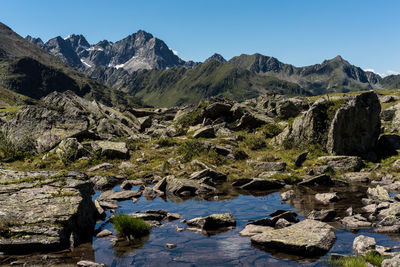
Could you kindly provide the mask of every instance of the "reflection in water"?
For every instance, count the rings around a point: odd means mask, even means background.
[[[133,243],[118,241],[115,245],[111,242],[111,238],[93,238],[93,244],[85,244],[75,250],[49,254],[49,257],[57,257],[46,266],[74,266],[76,262],[82,259],[93,260],[112,266],[238,266],[326,266],[326,256],[319,259],[308,259],[286,255],[279,251],[266,251],[252,246],[249,237],[242,237],[238,234],[250,220],[255,220],[263,218],[278,209],[292,210],[298,213],[300,217],[306,217],[312,209],[335,209],[340,217],[344,217],[344,211],[351,205],[356,212],[360,211],[361,203],[361,198],[365,196],[366,187],[353,186],[332,188],[322,187],[314,190],[306,187],[295,187],[296,197],[288,203],[282,203],[279,192],[260,192],[256,194],[243,191],[237,191],[231,187],[224,185],[218,197],[205,200],[200,198],[188,199],[177,198],[171,199],[161,199],[157,198],[152,201],[148,201],[143,197],[135,204],[130,201],[124,201],[119,203],[121,207],[118,212],[126,213],[143,212],[150,209],[155,210],[160,209],[181,214],[183,219],[189,220],[196,217],[209,215],[213,213],[232,213],[237,222],[236,228],[210,236],[191,231],[176,232],[177,227],[184,228],[188,226],[178,220],[170,222],[165,221],[160,227],[153,228],[151,234],[143,239]],[[387,235],[373,233],[369,230],[361,230],[356,233],[339,228],[336,232],[337,240],[330,252],[347,254],[352,252],[352,243],[355,237],[361,234],[374,237],[379,245],[392,246],[398,245],[399,235]],[[340,198],[339,202],[326,205],[316,202],[314,196],[316,192],[337,192]],[[41,254],[22,258],[0,256],[0,265],[9,263],[16,260],[21,260],[25,262],[38,263],[34,266],[40,266],[40,259],[45,255]],[[97,223],[96,228],[107,229],[116,234],[111,224],[106,221]],[[177,244],[177,248],[171,249],[165,248],[167,243]],[[98,196],[98,191],[94,197]]]
[[[279,192],[264,192],[252,193],[245,191],[237,191],[229,186],[224,186],[221,194],[216,198],[204,200],[200,198],[186,199],[179,198],[157,199],[147,202],[143,197],[135,205],[130,201],[122,202],[120,211],[125,213],[140,212],[150,209],[163,209],[169,212],[176,212],[182,214],[182,219],[188,220],[196,217],[209,215],[213,213],[231,212],[237,221],[236,228],[214,235],[204,235],[192,231],[176,232],[176,227],[188,227],[179,221],[166,222],[160,227],[154,228],[146,243],[141,244],[141,248],[133,247],[121,256],[112,245],[104,246],[104,239],[94,239],[94,245],[96,252],[96,261],[105,263],[111,266],[168,266],[264,266],[326,266],[326,257],[310,259],[285,254],[280,251],[265,251],[251,245],[250,238],[237,235],[250,220],[255,220],[263,218],[278,209],[291,209],[304,218],[314,209],[318,210],[332,208],[337,210],[338,216],[343,217],[346,209],[351,205],[356,212],[361,208],[361,198],[365,196],[366,187],[353,186],[332,188],[322,187],[315,190],[305,187],[295,188],[296,196],[290,203],[282,203]],[[353,239],[360,234],[375,236],[378,244],[390,246],[395,243],[384,235],[374,234],[364,230],[356,234],[346,230],[336,230],[337,241],[330,252],[345,253],[351,253]],[[314,196],[316,192],[337,192],[341,200],[336,203],[326,205],[316,202]],[[165,246],[166,242],[176,244],[177,248],[169,250]],[[104,228],[114,230],[107,223]]]

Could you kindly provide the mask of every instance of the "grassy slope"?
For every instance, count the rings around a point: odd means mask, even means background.
[[[176,67],[166,70],[160,70],[148,71],[133,78],[131,83],[128,87],[129,92],[141,98],[145,103],[156,106],[171,106],[175,105],[197,103],[202,99],[214,96],[223,96],[239,101],[257,96],[268,91],[274,91],[278,93],[295,94],[306,93],[297,85],[271,77],[267,77],[254,74],[249,71],[238,68],[231,64],[223,64],[216,61],[209,61],[191,70],[187,70],[181,67]]]

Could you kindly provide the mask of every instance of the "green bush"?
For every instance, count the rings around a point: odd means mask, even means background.
[[[265,139],[257,136],[251,136],[246,139],[245,142],[246,147],[247,147],[252,150],[257,150],[266,147]]]
[[[364,257],[366,261],[370,263],[375,266],[381,266],[384,259],[384,257],[377,252],[375,251],[368,251]]]
[[[171,138],[160,138],[160,139],[156,141],[156,145],[157,144],[161,147],[170,147],[175,145],[177,143]]]
[[[282,132],[282,128],[277,124],[267,124],[261,130],[266,138],[272,138],[278,135]]]
[[[116,231],[121,235],[128,238],[133,237],[141,237],[146,235],[150,233],[151,228],[150,224],[149,224],[142,219],[136,218],[133,217],[125,214],[116,214],[112,219],[112,223]]]
[[[3,133],[0,133],[0,161],[6,162],[10,162],[23,159],[26,155],[26,153],[20,150],[16,147],[7,139]]]
[[[191,161],[194,157],[199,156],[200,154],[203,150],[201,143],[195,140],[187,140],[179,145],[177,152],[179,155],[183,156],[184,161],[187,162]]]

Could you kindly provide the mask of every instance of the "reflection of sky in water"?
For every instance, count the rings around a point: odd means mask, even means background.
[[[93,244],[95,251],[96,261],[112,266],[210,266],[325,266],[324,258],[318,262],[310,263],[299,263],[274,257],[267,252],[251,247],[250,237],[242,237],[238,234],[245,226],[248,221],[262,218],[278,209],[294,209],[290,204],[282,204],[279,192],[265,196],[257,197],[249,195],[240,195],[233,199],[222,201],[189,200],[181,203],[166,202],[158,198],[152,201],[146,201],[143,197],[135,204],[130,201],[119,202],[120,207],[119,211],[125,213],[143,212],[149,209],[163,209],[169,212],[181,213],[183,219],[189,220],[196,217],[209,215],[215,213],[223,213],[228,212],[232,213],[237,222],[236,228],[232,230],[208,237],[193,231],[176,232],[176,227],[188,227],[179,220],[171,222],[163,222],[163,226],[154,228],[148,240],[140,249],[129,248],[123,256],[117,256],[108,238],[98,239],[94,238]],[[337,241],[330,252],[343,253],[351,253],[353,239],[357,236],[350,231],[336,230]],[[398,242],[392,241],[384,235],[373,234],[366,231],[362,231],[356,235],[363,234],[375,237],[379,245],[395,246]],[[177,248],[170,250],[165,247],[166,243],[177,244]],[[102,228],[114,231],[111,224],[105,224]],[[97,224],[98,228],[103,222]]]

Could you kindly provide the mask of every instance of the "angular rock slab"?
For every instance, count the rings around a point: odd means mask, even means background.
[[[16,172],[0,169],[0,251],[15,254],[28,253],[33,251],[56,250],[69,247],[84,242],[90,241],[94,230],[97,209],[90,198],[94,187],[84,174],[73,172],[66,173],[45,171],[39,172]]]
[[[251,242],[254,244],[259,245],[268,249],[278,250],[282,253],[300,255],[306,257],[310,257],[323,255],[328,252],[333,245],[336,239],[334,232],[334,228],[325,223],[318,221],[306,219],[301,222],[285,228],[279,229],[267,229],[261,233],[251,237]]]

